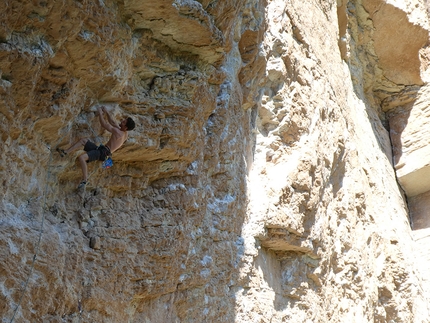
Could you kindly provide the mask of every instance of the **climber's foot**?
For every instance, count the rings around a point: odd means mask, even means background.
[[[80,189],[87,187],[85,186],[88,185],[88,181],[81,181],[81,182],[78,186],[77,188]]]

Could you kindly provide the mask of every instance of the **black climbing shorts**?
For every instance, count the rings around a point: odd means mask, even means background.
[[[86,151],[89,158],[87,162],[97,161],[98,160],[102,161],[106,160],[106,158],[112,155],[108,147],[107,147],[103,145],[98,146],[94,143],[89,140],[88,140],[85,145],[84,147],[84,151]]]

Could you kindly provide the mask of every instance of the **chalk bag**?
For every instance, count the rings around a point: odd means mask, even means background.
[[[112,157],[109,157],[103,162],[102,167],[105,169],[111,168],[113,166],[113,162],[111,158]]]

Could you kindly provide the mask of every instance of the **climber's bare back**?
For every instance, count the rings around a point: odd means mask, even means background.
[[[123,131],[115,127],[113,127],[112,132],[112,134],[109,140],[106,144],[106,145],[110,150],[112,153],[121,147],[123,144],[127,139],[127,131]]]

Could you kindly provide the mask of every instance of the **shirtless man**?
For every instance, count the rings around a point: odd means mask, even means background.
[[[62,157],[82,147],[86,153],[81,154],[78,158],[82,170],[83,178],[78,187],[79,188],[85,187],[88,182],[88,172],[87,163],[98,160],[103,161],[112,155],[112,153],[120,148],[126,140],[128,135],[127,131],[133,130],[135,127],[135,122],[129,117],[121,121],[119,125],[115,124],[115,122],[106,110],[105,106],[98,107],[99,120],[102,127],[111,133],[111,136],[108,142],[104,145],[98,146],[87,138],[82,138],[76,142],[66,150],[60,148],[56,148]],[[104,117],[104,113],[106,114],[108,121],[107,123]]]

